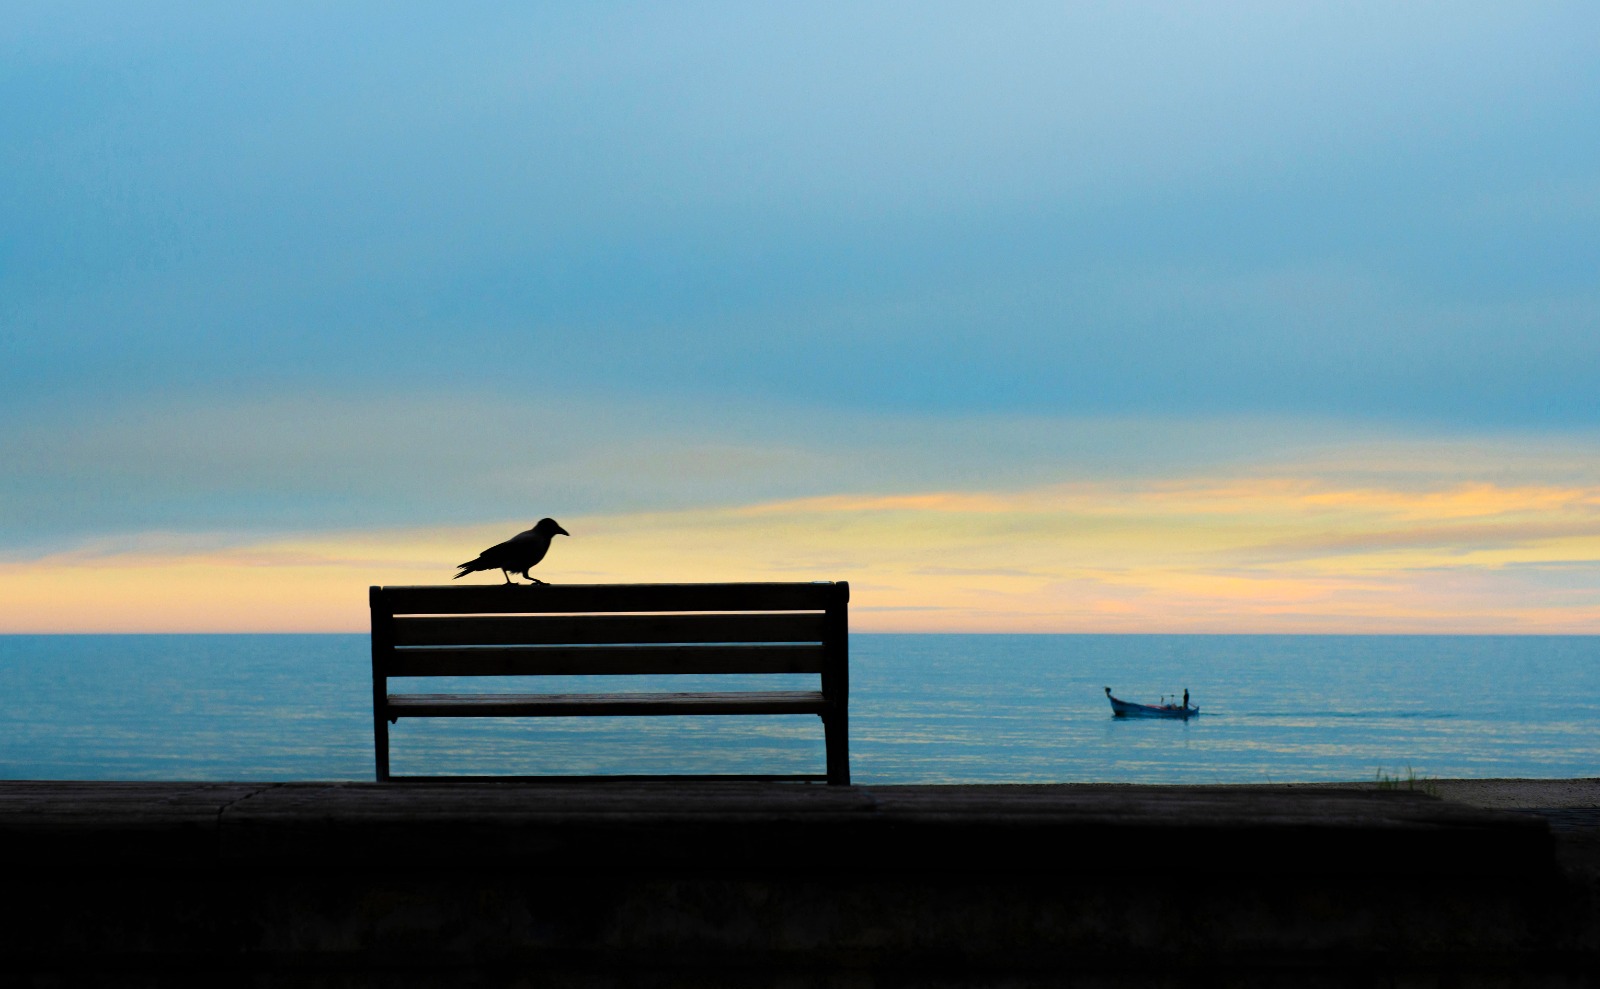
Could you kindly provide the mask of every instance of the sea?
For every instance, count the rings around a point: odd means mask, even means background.
[[[857,634],[851,636],[850,749],[853,781],[866,784],[1107,782],[1196,784],[1521,777],[1600,777],[1600,636],[959,635]],[[372,779],[374,770],[369,643],[366,635],[96,635],[0,636],[0,776],[6,779],[256,781]],[[823,734],[815,716],[517,719],[404,719],[390,728],[396,774],[821,773]],[[596,678],[495,681],[493,690],[738,689],[716,678]],[[1103,688],[1125,699],[1153,703],[1188,691],[1202,714],[1187,721],[1114,718]],[[392,692],[438,692],[491,686],[465,679],[455,683],[391,680]],[[803,689],[815,678],[759,677],[766,689]]]

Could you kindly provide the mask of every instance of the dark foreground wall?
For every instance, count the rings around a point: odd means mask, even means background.
[[[163,985],[189,980],[228,985],[826,986],[1113,985],[1589,985],[1600,969],[1593,887],[1558,868],[1550,829],[1541,817],[1473,809],[1410,793],[1135,787],[851,787],[745,784],[277,784],[0,783],[0,854],[10,918],[0,927],[5,983]]]

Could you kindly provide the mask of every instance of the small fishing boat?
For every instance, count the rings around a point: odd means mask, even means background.
[[[1113,696],[1109,687],[1104,687],[1105,693],[1110,702],[1115,717],[1151,717],[1187,719],[1200,713],[1199,707],[1188,705],[1188,693],[1185,689],[1184,704],[1148,705],[1125,701]]]

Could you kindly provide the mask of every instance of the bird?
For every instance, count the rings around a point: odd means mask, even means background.
[[[553,519],[547,517],[541,519],[534,527],[483,551],[474,559],[459,565],[460,571],[453,579],[458,579],[470,572],[502,570],[507,585],[514,584],[510,579],[510,573],[520,573],[523,578],[535,584],[542,584],[546,582],[531,577],[529,571],[544,558],[555,535],[571,535]]]

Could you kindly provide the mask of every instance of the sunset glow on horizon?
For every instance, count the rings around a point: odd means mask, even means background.
[[[1272,478],[1204,480],[1131,488],[1081,483],[1005,492],[937,492],[869,497],[831,496],[734,508],[562,518],[574,537],[560,540],[535,573],[555,583],[751,580],[849,580],[852,585],[852,627],[858,631],[1336,633],[1587,633],[1600,621],[1600,588],[1592,564],[1600,555],[1600,487],[1498,486],[1480,482],[1424,491],[1333,487],[1311,482]],[[0,565],[0,632],[365,631],[367,585],[444,583],[454,563],[515,532],[520,522],[498,525],[335,533],[207,544],[155,538],[139,546],[109,544]]]

